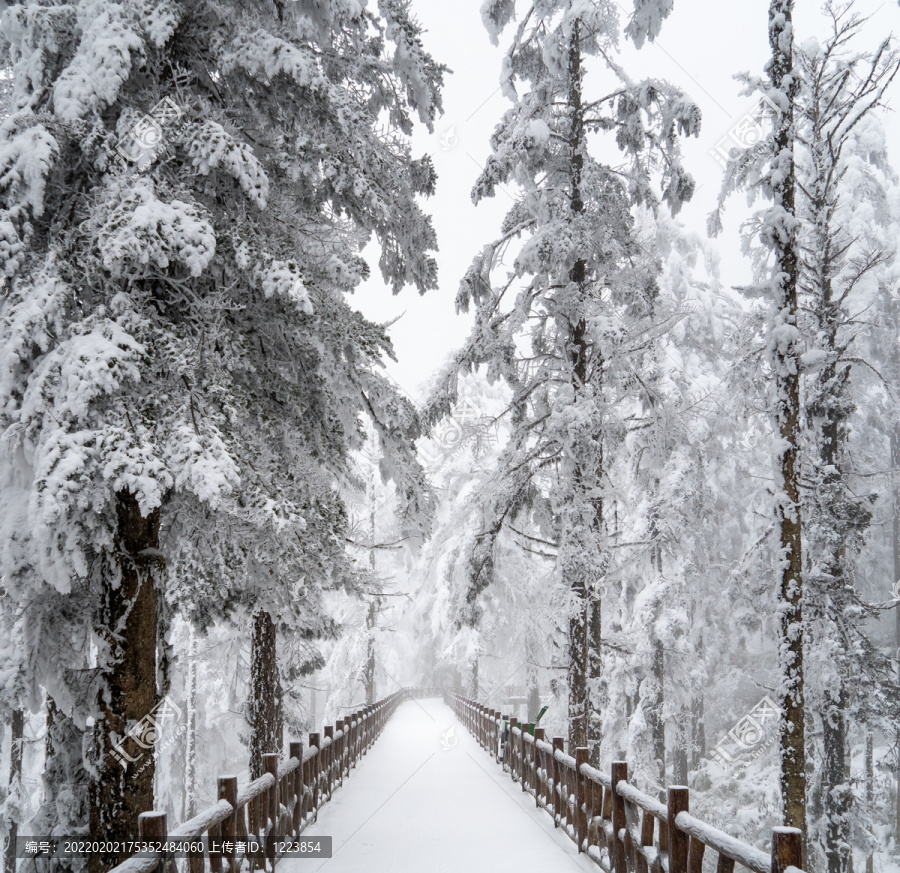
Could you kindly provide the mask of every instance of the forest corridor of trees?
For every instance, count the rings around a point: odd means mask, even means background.
[[[215,775],[241,763],[254,780],[287,741],[412,686],[451,691],[565,737],[568,752],[587,747],[593,768],[627,759],[630,784],[663,801],[666,785],[690,786],[692,813],[767,852],[773,826],[799,827],[807,873],[900,873],[900,193],[891,102],[898,86],[900,46],[886,29],[875,39],[869,22],[898,12],[860,0],[738,0],[734,9],[766,37],[767,53],[757,70],[728,69],[751,107],[712,151],[717,192],[705,225],[691,212],[712,172],[692,160],[707,134],[696,92],[640,71],[669,29],[689,15],[697,55],[718,38],[695,0],[459,0],[467,44],[422,25],[439,0],[8,0],[0,3],[0,835],[5,873],[24,871],[17,834],[135,837],[138,814],[155,808],[182,822],[216,801]],[[468,165],[472,204],[500,219],[488,236],[461,218],[457,237],[473,241],[468,263],[439,264],[441,211],[469,197],[443,188],[433,148],[445,102],[457,74],[443,58],[452,53],[499,75],[486,159]],[[435,372],[396,353],[393,321],[371,317],[365,301],[425,294],[447,332],[426,336],[444,362]],[[106,873],[118,858],[28,859],[29,870]],[[405,365],[421,383],[409,394],[395,378]]]

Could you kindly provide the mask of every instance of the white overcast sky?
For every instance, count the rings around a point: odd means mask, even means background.
[[[377,275],[357,293],[354,303],[370,318],[381,323],[403,316],[390,329],[399,361],[387,370],[414,399],[421,399],[424,382],[465,339],[470,319],[455,313],[454,301],[459,281],[475,253],[496,236],[510,200],[502,193],[474,208],[470,198],[471,187],[490,150],[489,137],[500,116],[510,105],[498,89],[501,49],[492,46],[480,20],[481,0],[413,0],[414,13],[425,28],[424,43],[433,56],[453,70],[445,79],[443,117],[438,120],[433,136],[421,130],[414,139],[414,154],[431,153],[438,175],[437,194],[425,203],[434,220],[438,238],[439,287],[423,296],[410,289],[394,297]],[[701,233],[718,194],[722,171],[709,153],[755,100],[741,96],[733,74],[743,71],[761,74],[768,55],[767,28],[768,0],[678,0],[656,43],[647,45],[639,52],[626,45],[623,60],[631,78],[662,78],[682,88],[701,108],[703,119],[701,137],[684,142],[684,158],[699,187],[693,201],[682,212],[683,221]],[[748,280],[750,272],[739,251],[738,223],[747,213],[744,197],[738,196],[729,204],[725,233],[720,239],[723,282],[737,285]],[[896,0],[857,0],[857,10],[869,17],[856,48],[873,49],[890,32],[900,33],[900,6]],[[795,31],[798,41],[828,35],[820,0],[796,0]],[[891,142],[900,142],[900,119],[892,112],[887,121]],[[623,24],[632,5],[631,0],[620,0]],[[900,107],[896,82],[889,104]],[[897,166],[897,148],[891,156]]]

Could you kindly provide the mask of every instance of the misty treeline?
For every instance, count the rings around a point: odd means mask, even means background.
[[[516,195],[499,229],[460,270],[455,306],[473,325],[418,406],[386,376],[390,328],[363,318],[349,296],[366,282],[437,295],[436,238],[424,201],[436,188],[435,168],[409,144],[417,126],[433,131],[448,70],[431,52],[408,0],[293,2],[85,1],[7,4],[0,23],[4,106],[0,140],[0,712],[8,776],[0,810],[3,832],[134,837],[138,813],[157,807],[179,822],[215,800],[215,775],[241,767],[258,777],[263,753],[283,750],[285,739],[406,684],[449,685],[498,709],[523,699],[530,720],[547,704],[546,726],[601,766],[624,757],[645,790],[690,784],[693,809],[731,833],[757,843],[782,822],[804,830],[804,869],[839,873],[898,864],[900,573],[900,261],[900,184],[888,160],[883,109],[900,64],[892,38],[867,46],[852,3],[826,2],[818,37],[794,32],[792,0],[758,4],[771,51],[765,68],[739,76],[757,109],[726,156],[718,206],[705,228],[687,226],[679,214],[696,189],[680,145],[701,132],[701,114],[689,93],[621,66],[624,40],[639,49],[659,36],[674,0],[635,0],[625,12],[611,0],[486,0],[481,15],[491,41],[502,48],[501,87],[507,102],[471,195],[476,203],[503,189]],[[732,288],[719,261],[725,214],[736,214],[753,282]],[[107,870],[121,858],[96,855],[89,868]]]

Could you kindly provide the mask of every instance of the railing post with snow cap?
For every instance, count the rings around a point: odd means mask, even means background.
[[[531,763],[530,756],[526,739],[526,734],[530,734],[533,727],[532,723],[522,724],[521,729],[522,769],[523,777],[521,781],[521,785],[523,792],[527,791],[530,786],[531,780]]]
[[[587,833],[586,816],[584,809],[585,799],[585,789],[587,780],[581,772],[581,765],[589,762],[590,750],[586,747],[578,747],[575,751],[575,798],[574,821],[578,851],[583,851],[583,844]]]
[[[303,801],[305,793],[303,775],[303,741],[291,741],[289,747],[289,756],[298,760],[298,765],[293,778],[293,789],[295,797],[295,802],[292,813],[292,836],[298,837],[302,825]]]
[[[564,739],[561,737],[554,737],[553,741],[552,776],[553,780],[552,789],[552,812],[554,819],[554,826],[559,827],[562,818],[561,803],[564,799],[561,783],[561,774],[560,765],[556,758],[556,752],[564,752]]]
[[[538,742],[544,740],[545,732],[543,728],[536,727],[534,733],[535,781],[535,798],[536,806],[540,807],[542,798],[544,797],[544,782],[541,775],[541,754],[538,748]]]
[[[518,721],[516,716],[510,716],[510,730],[508,747],[510,772],[513,779],[517,779],[517,764],[516,757],[515,738],[512,730],[518,726]]]
[[[272,866],[273,871],[275,866],[275,840],[278,835],[278,810],[279,806],[278,789],[278,763],[279,755],[275,753],[264,753],[262,757],[263,771],[273,776],[273,784],[265,793],[265,803],[261,806],[260,837],[265,830],[265,856]],[[265,826],[263,820],[267,821]]]
[[[233,808],[232,814],[221,823],[221,835],[226,873],[231,873],[235,870],[234,849],[234,841],[238,835],[237,822],[238,809],[237,811],[238,781],[236,776],[229,775],[218,777],[217,786],[218,799],[227,801]]]
[[[138,819],[138,836],[143,841],[160,841],[165,840],[167,833],[167,816],[165,812],[159,811],[152,811],[139,814]],[[163,855],[160,864],[160,869],[165,873],[174,866],[171,861]]]
[[[789,867],[801,868],[803,862],[802,853],[803,848],[802,839],[802,833],[800,829],[791,827],[774,827],[772,836],[771,873],[786,873]]]
[[[614,761],[611,766],[611,780],[613,803],[612,817],[614,854],[613,860],[614,866],[614,873],[626,873],[626,859],[624,842],[620,835],[620,831],[626,827],[626,816],[625,801],[618,793],[616,787],[619,781],[627,781],[627,763],[622,761]]]
[[[311,803],[312,805],[310,812],[315,814],[317,819],[317,815],[319,804],[320,768],[322,757],[320,735],[318,732],[310,732],[309,737],[309,744],[311,748],[316,746],[317,752],[310,760],[310,782],[312,793]]]
[[[668,788],[667,808],[669,873],[687,873],[689,844],[689,836],[678,829],[675,820],[679,812],[689,812],[689,789],[684,786],[672,786]]]
[[[346,723],[345,719],[337,719],[335,727],[338,736],[337,741],[338,779],[339,785],[343,785],[344,767],[344,731]]]
[[[323,763],[326,775],[325,780],[329,801],[333,792],[333,784],[334,744],[334,725],[325,725],[324,728],[325,739],[330,739],[331,741],[327,746]]]

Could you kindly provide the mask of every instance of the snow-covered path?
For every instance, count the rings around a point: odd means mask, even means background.
[[[481,871],[539,873],[599,869],[588,858],[578,855],[572,841],[553,827],[551,818],[500,769],[457,721],[451,710],[440,699],[410,700],[400,706],[376,743],[302,836],[330,835],[334,838],[332,859],[285,859],[278,863],[279,873],[362,873],[423,873],[477,873]]]

